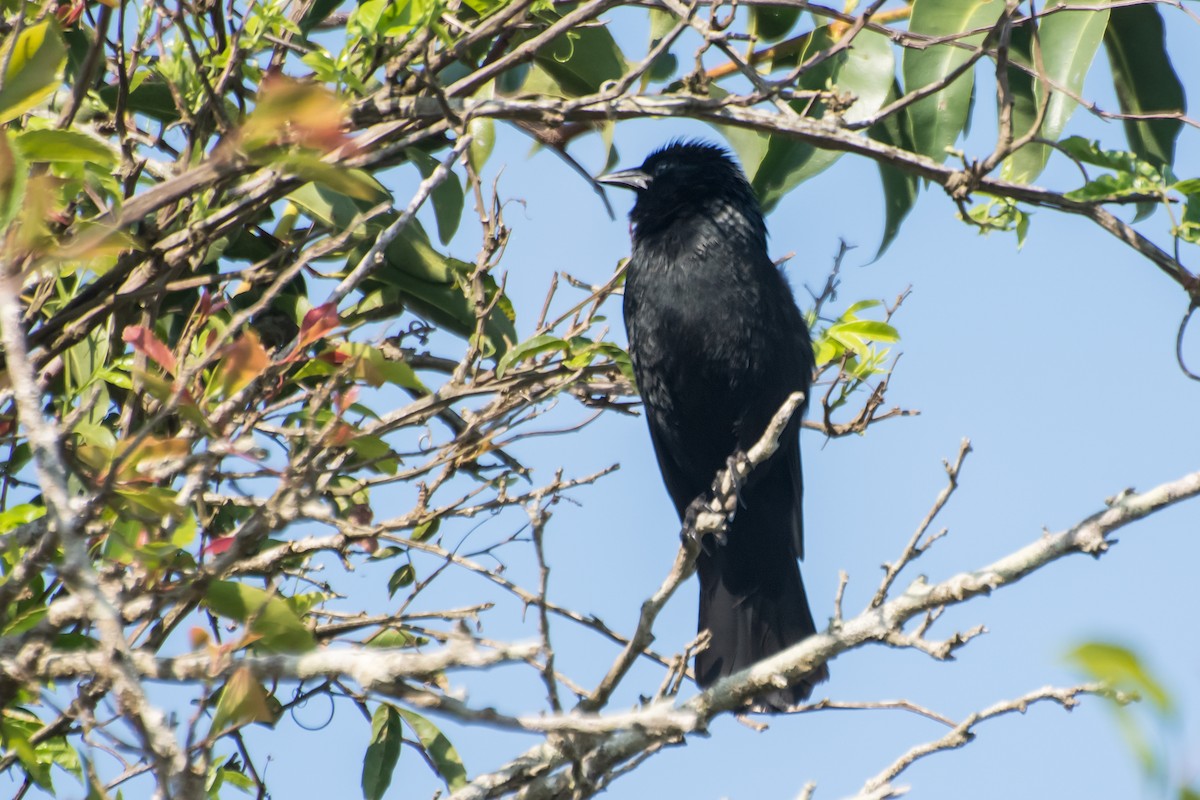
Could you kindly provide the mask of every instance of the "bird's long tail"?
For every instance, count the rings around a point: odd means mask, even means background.
[[[712,553],[701,553],[698,564],[700,592],[698,629],[711,631],[710,645],[696,657],[696,679],[703,688],[797,643],[816,632],[795,554],[789,545],[790,529],[777,536],[766,533],[781,525],[781,514],[770,518],[741,509],[725,543]],[[815,685],[829,677],[824,666],[798,683],[756,698],[755,708],[766,711],[783,711],[809,698]]]

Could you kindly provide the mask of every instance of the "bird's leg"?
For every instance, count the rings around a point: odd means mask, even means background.
[[[727,541],[728,515],[715,504],[716,498],[707,493],[698,496],[690,502],[685,511],[683,523],[683,535],[695,542],[708,555],[715,555],[716,547],[724,545]]]
[[[729,478],[730,490],[734,500],[733,509],[728,513],[731,520],[737,508],[745,505],[741,493],[754,465],[750,460],[748,454],[743,450],[739,449],[726,459],[726,474]],[[718,485],[719,477],[714,483],[714,492],[720,491]]]
[[[684,526],[685,535],[695,540],[707,554],[714,555],[714,546],[726,545],[729,528],[738,508],[742,504],[741,491],[753,466],[747,454],[739,449],[727,458],[726,467],[715,476],[708,493],[702,494],[693,499],[685,511]]]

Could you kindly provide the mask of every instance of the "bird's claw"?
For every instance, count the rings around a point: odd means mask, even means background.
[[[711,499],[702,495],[694,499],[686,509],[683,524],[683,536],[693,541],[708,555],[714,555],[717,547],[724,546],[727,542],[728,516],[713,508]]]

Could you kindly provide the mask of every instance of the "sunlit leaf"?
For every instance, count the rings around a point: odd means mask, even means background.
[[[233,396],[264,372],[270,365],[271,359],[254,331],[248,329],[226,348],[214,371],[213,386],[225,399]]]
[[[13,506],[0,512],[0,533],[6,533],[21,525],[27,524],[43,517],[46,512],[45,506],[28,503]]]
[[[551,334],[543,334],[531,338],[513,347],[498,361],[496,369],[497,377],[503,377],[504,373],[513,365],[545,352],[566,350],[568,342]]]
[[[77,131],[48,129],[34,129],[24,131],[14,136],[13,143],[26,160],[33,162],[83,162],[95,164],[112,170],[116,163],[116,156],[110,146],[98,138]]]
[[[443,780],[451,791],[456,791],[467,784],[467,773],[455,748],[436,726],[424,717],[409,709],[397,708],[398,712],[413,730]]]
[[[346,112],[345,104],[328,88],[319,84],[295,80],[280,73],[273,73],[260,85],[257,105],[241,128],[241,141],[243,148],[252,153],[264,147],[288,143],[292,143],[321,152],[325,152],[348,141],[342,127]]]
[[[389,201],[390,195],[369,173],[325,161],[316,153],[300,151],[297,152],[282,152],[264,159],[267,163],[304,180],[319,183],[342,194],[374,204]]]
[[[294,352],[300,352],[313,343],[323,338],[330,332],[338,327],[341,323],[336,304],[326,303],[309,310],[305,315],[300,326],[299,336]]]
[[[1061,11],[1044,16],[1039,23],[1037,37],[1033,36],[1029,24],[1013,29],[1011,50],[1014,59],[1030,70],[1040,71],[1046,78],[1034,81],[1027,73],[1015,68],[1009,70],[1010,86],[1018,99],[1014,106],[1014,137],[1021,137],[1032,127],[1042,102],[1047,103],[1040,136],[1051,141],[1058,139],[1077,105],[1067,92],[1081,96],[1085,78],[1105,33],[1109,17],[1109,9],[1095,9],[1096,3],[1089,0],[1068,0],[1067,5],[1086,5],[1087,10]],[[1005,166],[1006,178],[1019,182],[1031,182],[1041,173],[1049,156],[1049,146],[1031,142],[1013,155]]]
[[[832,89],[853,99],[852,104],[840,113],[844,121],[855,122],[869,117],[882,106],[892,88],[894,80],[894,59],[890,42],[883,36],[871,31],[862,31],[855,38],[853,47],[804,72],[798,80],[798,88],[816,91]],[[723,132],[738,153],[750,181],[766,211],[771,210],[791,189],[827,168],[843,154],[839,151],[822,149],[782,134],[768,135],[722,128]],[[814,32],[798,56],[801,60],[834,44],[828,26]],[[819,118],[829,113],[824,104],[793,101],[794,110]]]
[[[9,38],[0,48],[0,63],[7,63],[3,84],[0,88],[0,123],[5,123],[27,112],[43,101],[59,85],[59,73],[65,63],[67,51],[56,22],[48,20],[24,28],[18,36]]]
[[[214,581],[205,592],[205,604],[216,614],[243,623],[249,622],[251,632],[259,637],[257,644],[275,652],[302,652],[315,648],[315,641],[311,632],[303,623],[286,601],[276,595],[242,583],[227,581]]]
[[[966,125],[969,117],[973,87],[973,75],[969,69],[940,90],[917,101],[908,107],[913,142],[917,152],[941,163],[948,155],[946,149],[954,144]],[[998,20],[1005,7],[1004,0],[914,0],[909,21],[910,31],[934,37],[952,36],[968,31],[989,28]],[[981,32],[969,36],[956,38],[955,42],[920,49],[905,48],[902,61],[902,70],[905,92],[911,92],[942,81],[969,60],[971,51],[954,44],[979,45],[986,35]]]
[[[7,228],[22,210],[28,171],[28,165],[12,145],[8,132],[3,130],[0,134],[0,228]]]
[[[243,666],[239,668],[230,676],[221,690],[210,728],[210,736],[218,733],[231,726],[240,726],[254,722],[273,724],[277,720],[267,701],[267,692],[248,667]]]
[[[1134,651],[1116,644],[1103,642],[1087,642],[1073,649],[1067,655],[1068,661],[1094,679],[1106,682],[1120,689],[1136,692],[1149,699],[1160,712],[1174,712],[1175,703],[1161,683],[1152,675]]]

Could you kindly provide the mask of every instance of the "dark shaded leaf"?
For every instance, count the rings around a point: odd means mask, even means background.
[[[390,785],[401,752],[402,742],[402,721],[396,707],[386,703],[379,706],[372,715],[371,740],[364,755],[361,783],[365,800],[380,800]]]
[[[1121,112],[1128,114],[1181,113],[1185,110],[1184,90],[1166,52],[1163,21],[1159,12],[1153,5],[1133,5],[1112,8],[1104,40],[1113,72],[1113,77]],[[1143,159],[1159,167],[1173,164],[1176,140],[1183,126],[1179,119],[1153,119],[1149,120],[1123,120],[1131,149]]]
[[[799,20],[803,9],[799,6],[779,6],[755,5],[750,7],[750,33],[763,41],[776,41],[787,35],[793,28]]]
[[[456,174],[451,170],[445,180],[432,190],[430,198],[433,203],[439,238],[442,244],[447,244],[454,235],[461,221],[465,200],[462,186]],[[406,153],[416,166],[423,178],[428,178],[439,164],[439,160],[416,148],[409,148]]]
[[[884,192],[885,210],[885,224],[882,238],[874,259],[883,255],[897,235],[904,220],[914,207],[921,183],[916,176],[880,159],[877,163]],[[903,108],[897,113],[889,115],[868,130],[868,135],[879,142],[908,151],[913,149],[906,112]],[[892,90],[884,101],[885,106],[900,96],[899,84],[894,82]]]
[[[538,49],[533,60],[535,65],[523,87],[524,90],[571,97],[598,92],[605,82],[619,79],[628,70],[628,64],[608,28],[604,26],[576,28],[561,35],[547,45]]]

